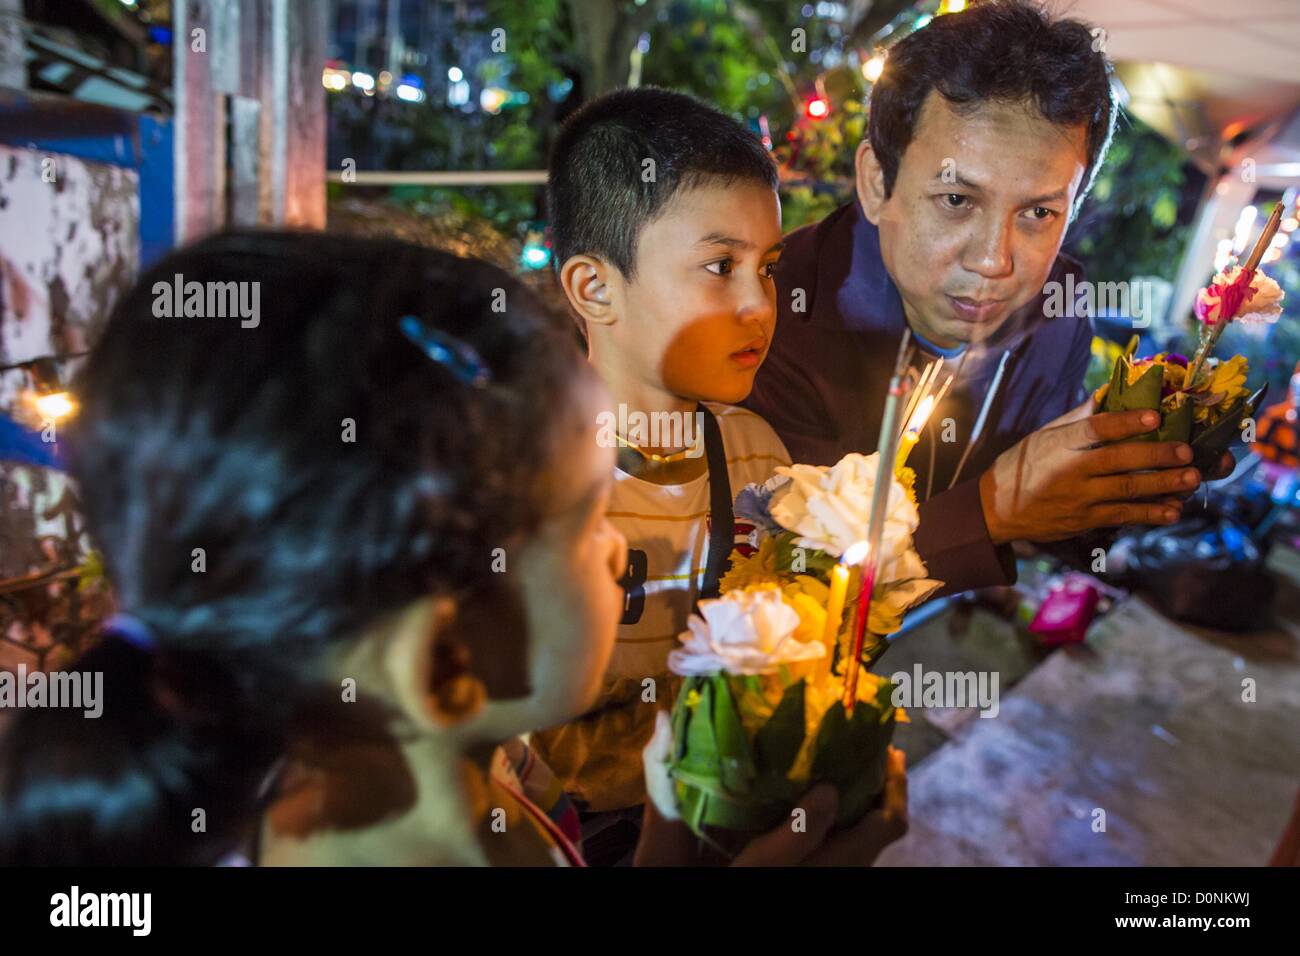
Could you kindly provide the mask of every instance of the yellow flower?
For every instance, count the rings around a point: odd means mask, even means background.
[[[1162,383],[1164,387],[1177,390],[1184,388],[1187,368],[1177,363],[1167,361],[1167,353],[1161,352],[1147,359],[1130,360],[1126,374],[1126,385],[1133,385],[1155,365],[1162,366]]]
[[[1221,361],[1212,369],[1205,391],[1211,395],[1222,394],[1222,398],[1212,405],[1198,405],[1195,410],[1195,417],[1198,422],[1217,417],[1231,407],[1233,403],[1247,391],[1245,384],[1248,371],[1247,360],[1244,356],[1237,355],[1225,361]]]
[[[908,497],[914,505],[917,504],[917,500],[915,490],[916,473],[911,467],[905,466],[896,470],[896,477],[906,492]]]
[[[803,643],[820,640],[824,631],[826,615],[825,600],[819,601],[811,595],[798,590],[799,585],[793,582],[783,590],[788,603],[794,607],[800,618],[800,623],[794,634],[795,639]],[[814,584],[821,584],[814,580]]]
[[[781,585],[781,576],[776,568],[776,543],[774,538],[768,537],[762,541],[757,551],[747,558],[733,551],[730,568],[719,582],[720,593],[725,594],[730,591],[745,589],[758,584]]]

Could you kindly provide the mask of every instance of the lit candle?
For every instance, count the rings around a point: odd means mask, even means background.
[[[896,473],[905,467],[909,455],[912,449],[919,441],[919,434],[914,431],[909,431],[905,433],[900,441],[895,462],[895,471]]]
[[[847,565],[839,562],[832,571],[823,638],[823,643],[827,646],[828,659],[832,656],[837,645],[850,573]]]

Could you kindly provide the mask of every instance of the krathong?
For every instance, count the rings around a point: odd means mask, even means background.
[[[1239,355],[1222,361],[1211,354],[1225,328],[1234,322],[1274,322],[1281,316],[1284,291],[1258,267],[1281,221],[1281,204],[1274,210],[1252,252],[1243,265],[1227,268],[1214,276],[1209,285],[1199,291],[1193,309],[1199,324],[1199,344],[1192,358],[1166,352],[1143,358],[1134,358],[1138,340],[1136,335],[1115,362],[1110,382],[1097,390],[1093,398],[1099,411],[1155,409],[1162,415],[1158,429],[1135,440],[1187,442],[1193,448],[1193,464],[1203,471],[1213,471],[1233,440],[1239,437],[1243,420],[1254,415],[1262,400],[1264,389],[1248,395],[1245,384],[1248,373],[1247,359]]]
[[[721,581],[721,598],[701,601],[669,662],[670,669],[686,679],[672,710],[674,742],[669,768],[680,816],[699,837],[725,853],[736,841],[727,837],[765,830],[790,817],[797,799],[816,783],[831,782],[840,792],[838,820],[843,825],[862,817],[883,788],[888,748],[896,721],[907,718],[892,702],[893,683],[864,669],[887,646],[882,636],[898,629],[904,612],[933,593],[942,583],[926,577],[926,567],[911,543],[918,521],[910,468],[888,472],[874,595],[867,609],[872,640],[861,660],[851,709],[844,700],[856,602],[847,600],[863,573],[857,562],[869,536],[880,452],[867,456],[851,453],[833,467],[798,465],[784,469],[763,485],[748,485],[736,498],[735,517],[752,528],[749,538],[733,552],[730,572]]]

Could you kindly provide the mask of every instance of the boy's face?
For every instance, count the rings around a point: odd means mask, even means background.
[[[928,339],[945,348],[985,338],[1042,289],[1061,245],[1071,205],[1081,185],[1088,159],[1085,127],[1060,127],[1043,118],[1031,104],[985,102],[969,114],[953,110],[939,93],[931,91],[920,112],[913,137],[901,159],[892,194],[885,200],[879,166],[869,148],[858,148],[858,193],[867,217],[879,227],[882,258],[903,299],[909,324]]]
[[[735,403],[748,396],[757,370],[770,346],[776,319],[776,292],[772,274],[782,246],[780,207],[776,192],[759,183],[705,180],[700,184],[677,192],[662,215],[640,231],[635,254],[635,279],[628,281],[617,269],[610,269],[610,302],[617,319],[604,330],[621,359],[624,373],[640,383],[686,399]]]

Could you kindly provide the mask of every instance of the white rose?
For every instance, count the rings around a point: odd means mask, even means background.
[[[773,495],[771,515],[782,527],[799,535],[799,545],[820,550],[839,558],[853,545],[867,540],[879,452],[869,456],[850,452],[833,467],[801,465],[776,468],[777,473],[792,479]],[[912,547],[912,535],[919,523],[918,511],[902,485],[890,472],[891,484],[878,569],[879,584],[926,577],[925,565]]]
[[[697,676],[715,674],[721,671],[737,675],[754,675],[774,672],[783,665],[820,658],[826,654],[826,647],[818,640],[802,643],[793,636],[801,623],[797,611],[787,603],[779,589],[765,589],[754,591],[733,591],[718,599],[706,599],[699,602],[700,614],[693,614],[688,621],[688,630],[678,635],[683,646],[670,653],[668,663],[670,670],[682,676]]]

